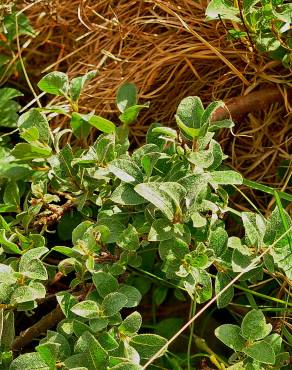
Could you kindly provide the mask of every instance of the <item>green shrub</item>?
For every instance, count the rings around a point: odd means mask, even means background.
[[[179,131],[155,123],[149,128],[145,144],[130,152],[128,135],[129,126],[149,104],[138,104],[136,87],[127,83],[118,90],[117,99],[121,122],[119,126],[93,113],[85,114],[78,113],[78,99],[84,85],[94,76],[95,72],[70,80],[62,72],[53,72],[43,78],[38,85],[42,91],[67,99],[67,105],[31,109],[20,116],[17,123],[21,140],[12,149],[1,152],[0,171],[1,180],[0,229],[1,258],[0,269],[0,304],[1,368],[10,370],[55,369],[143,369],[143,364],[159,352],[166,354],[167,340],[154,332],[144,331],[138,333],[142,324],[141,314],[134,310],[149,289],[149,277],[161,279],[153,294],[156,305],[160,305],[172,289],[179,300],[189,298],[195,303],[202,304],[209,301],[217,293],[217,308],[224,308],[235,299],[232,279],[240,274],[240,284],[262,281],[264,270],[281,271],[291,278],[291,241],[287,231],[291,226],[291,219],[283,209],[275,208],[268,220],[253,212],[238,212],[228,205],[230,187],[242,184],[242,176],[221,163],[226,157],[215,138],[216,129],[233,127],[231,119],[212,123],[212,114],[223,102],[213,102],[205,110],[199,97],[186,97],[179,105],[175,116]],[[232,324],[223,325],[215,330],[216,336],[235,351],[232,360],[240,364],[229,368],[264,369],[280,369],[287,359],[279,334],[270,334],[272,329],[259,309],[254,309],[246,315],[240,327]],[[63,314],[64,318],[53,331],[38,333],[25,343],[25,333],[14,339],[15,314],[18,318],[33,313],[38,306],[51,299],[59,304],[51,316]],[[224,222],[229,214],[237,218],[244,230],[243,237],[229,235]],[[58,114],[68,116],[70,128],[51,128],[51,120]],[[173,318],[161,332],[169,338],[181,323]],[[92,126],[102,132],[92,146],[86,146],[86,139]],[[12,352],[40,336],[41,340],[27,353]],[[167,354],[163,360],[168,368],[185,368]],[[67,288],[54,287],[56,276],[66,276]],[[82,145],[70,146],[71,133]],[[215,359],[220,369],[226,368]]]
[[[278,60],[282,60],[283,64],[288,68],[292,65],[291,53],[292,49],[292,35],[291,31],[292,17],[292,4],[284,0],[239,0],[235,2],[228,0],[211,0],[206,10],[207,20],[219,19],[222,21],[231,21],[236,24],[236,28],[230,28],[228,32],[231,39],[240,40],[244,42],[251,48],[255,47],[261,52],[266,53],[272,58]]]

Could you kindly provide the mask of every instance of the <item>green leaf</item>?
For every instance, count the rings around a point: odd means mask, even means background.
[[[243,349],[243,352],[250,357],[251,357],[255,360],[260,362],[261,363],[269,364],[274,365],[275,361],[276,360],[274,351],[271,345],[264,340],[263,340],[251,344]]]
[[[13,99],[17,97],[23,96],[23,92],[22,94],[20,91],[13,88],[7,87],[5,87],[0,89],[0,107],[2,108],[8,101]]]
[[[168,220],[164,218],[160,218],[155,220],[152,224],[149,232],[148,239],[150,241],[160,241],[167,240],[172,238],[174,234],[174,227],[172,223]]]
[[[129,107],[120,115],[119,116],[120,121],[123,123],[128,125],[134,122],[137,118],[139,114],[139,113],[142,109],[149,108],[149,103],[146,103],[142,105],[136,105]]]
[[[96,76],[97,72],[97,70],[92,70],[94,71],[91,71],[82,76],[74,78],[70,81],[70,85],[69,89],[70,93],[70,96],[73,101],[77,101],[79,99],[81,92],[84,87],[86,83]]]
[[[38,130],[39,140],[44,143],[48,143],[50,140],[50,129],[49,124],[44,114],[40,113],[37,109],[30,109],[29,111],[21,115],[18,120],[18,126],[21,132],[28,129],[35,128]]]
[[[60,345],[56,358],[59,360],[63,360],[71,355],[71,350],[70,345],[68,341],[65,337],[65,336],[57,332],[52,331],[48,329],[46,337],[40,341],[40,344],[46,344],[51,343]]]
[[[137,89],[134,83],[124,83],[124,84],[120,86],[117,92],[117,95],[116,100],[118,108],[122,114],[127,108],[128,108],[133,106],[137,104]]]
[[[90,327],[94,332],[98,332],[106,328],[109,323],[109,319],[107,318],[102,317],[100,318],[90,319],[89,322]]]
[[[88,115],[81,114],[76,112],[73,112],[71,116],[70,126],[71,126],[73,133],[76,137],[81,139],[85,139],[88,137],[90,130],[91,126],[88,122]]]
[[[117,279],[113,277],[110,273],[107,273],[103,271],[99,271],[92,274],[92,280],[97,290],[101,297],[106,297],[109,293],[114,292],[118,290],[119,286]]]
[[[133,225],[129,224],[128,226],[123,232],[120,236],[117,242],[118,245],[123,249],[129,251],[136,251],[139,247],[139,237],[138,233],[136,229]]]
[[[167,296],[168,290],[168,288],[163,286],[159,286],[155,288],[153,292],[153,300],[155,304],[156,305],[158,306],[162,304],[165,300]]]
[[[11,152],[12,155],[17,159],[23,161],[39,158],[46,158],[50,156],[52,152],[51,148],[39,145],[34,145],[26,143],[18,143]]]
[[[1,315],[3,320],[2,323],[0,331],[0,342],[2,350],[10,351],[12,347],[15,336],[15,321],[14,312],[12,311],[7,311],[3,313],[2,309],[1,311]]]
[[[204,108],[200,98],[196,96],[190,96],[185,98],[184,98],[180,103],[177,109],[176,116],[178,119],[179,117],[178,121],[189,128],[195,128],[197,129],[201,127],[201,120],[204,112]],[[179,126],[179,127],[183,129],[183,128]]]
[[[0,88],[0,127],[7,127],[12,128],[17,126],[16,124],[18,119],[18,115],[17,113],[20,108],[20,105],[15,101],[11,99],[24,95],[17,90],[12,88]],[[1,59],[1,54],[0,57]]]
[[[201,119],[201,125],[209,127],[212,117],[212,116],[218,108],[226,107],[223,101],[214,101],[209,104],[205,110]]]
[[[22,139],[23,139],[29,143],[32,143],[39,140],[39,132],[37,128],[35,127],[30,127],[32,128],[24,129],[23,129],[20,135]]]
[[[226,231],[223,227],[217,227],[215,230],[211,230],[209,236],[209,247],[213,250],[216,257],[220,257],[226,252],[227,248],[228,235]]]
[[[119,327],[119,331],[124,334],[127,335],[132,335],[136,333],[140,328],[142,324],[142,318],[139,312],[135,311],[125,318],[121,325]]]
[[[119,292],[114,292],[109,294],[103,299],[102,306],[103,314],[107,317],[113,316],[114,315],[118,313],[122,308],[126,306],[127,302],[127,297],[123,294]]]
[[[130,340],[129,344],[135,348],[143,359],[148,359],[155,355],[159,350],[166,345],[167,341],[166,339],[154,334],[138,334],[140,335],[136,335]],[[165,350],[164,352],[160,354],[160,356],[164,355]]]
[[[142,370],[142,367],[140,365],[132,363],[125,361],[126,362],[121,362],[121,363],[109,368],[109,370]]]
[[[68,77],[65,73],[56,71],[50,73],[46,75],[39,81],[38,86],[41,90],[47,93],[54,95],[61,96],[67,93],[69,85],[69,82]]]
[[[183,123],[183,122],[180,118],[180,117],[176,115],[175,117],[176,121],[176,122],[178,126],[182,132],[184,134],[188,137],[192,139],[196,138],[200,136],[201,130],[200,128],[195,128],[189,127]]]
[[[243,362],[241,362],[243,361],[239,362],[233,365],[228,367],[227,370],[241,370],[245,369],[244,366]]]
[[[41,358],[50,368],[50,370],[55,370],[55,368],[57,357],[58,351],[60,347],[60,344],[56,343],[48,343],[44,344],[41,344],[39,345],[35,348],[38,353],[40,354]]]
[[[116,159],[109,164],[109,170],[117,177],[121,180],[127,183],[142,182],[143,180],[143,174],[140,169],[137,165],[136,163],[129,159]]]
[[[11,266],[4,264],[0,264],[0,282],[3,283],[14,284],[17,280],[16,276],[15,278],[14,275],[14,271]]]
[[[9,43],[11,43],[15,39],[16,35],[20,36],[21,35],[28,35],[34,37],[35,33],[32,27],[31,26],[29,19],[25,16],[25,14],[14,11],[9,14],[7,14],[4,18],[3,27],[5,31],[5,36],[6,36]]]
[[[92,366],[88,367],[93,370],[97,370],[106,369],[108,364],[108,355],[107,353],[102,347],[98,341],[91,333],[87,332],[86,332],[78,339],[84,342],[83,347],[84,354],[85,356],[89,356],[90,364]]]
[[[159,335],[165,338],[169,339],[179,331],[183,325],[183,318],[182,318],[170,317],[172,318],[167,318],[162,320],[158,323],[156,325],[155,330],[155,334]]]
[[[152,132],[161,134],[162,135],[166,135],[164,136],[170,137],[174,139],[178,138],[177,137],[177,131],[171,128],[167,127],[154,127],[152,131]]]
[[[135,186],[135,191],[140,195],[146,199],[153,204],[165,214],[168,219],[172,221],[177,212],[181,212],[180,207],[180,202],[183,197],[186,193],[185,188],[181,185],[175,182],[165,182],[163,183],[142,183]]]
[[[5,231],[4,229],[0,229],[0,243],[1,245],[7,253],[16,254],[20,254],[22,253],[18,246],[14,243],[7,239],[6,234],[5,236]]]
[[[77,315],[86,318],[98,318],[100,315],[100,309],[98,304],[94,301],[89,300],[85,300],[85,301],[80,302],[75,305],[71,308],[71,311]]]
[[[21,259],[27,263],[28,263],[33,259],[38,259],[45,255],[48,251],[49,253],[49,249],[45,247],[35,247],[35,248],[28,250],[25,253],[22,257]],[[45,242],[43,237],[42,236],[42,240],[43,244]],[[38,234],[37,236],[39,236]]]
[[[238,8],[231,6],[231,3],[225,0],[212,0],[209,4],[206,10],[206,19],[207,21],[221,18],[221,19],[225,19],[233,21],[240,23],[241,22],[239,17],[238,16],[239,12]]]
[[[76,354],[75,354],[69,357],[64,361],[64,365],[66,369],[73,370],[88,370],[89,366],[92,366],[92,364],[89,357],[89,354],[85,352],[86,353]]]
[[[208,131],[211,132],[213,132],[219,130],[223,128],[228,128],[230,129],[235,126],[234,122],[233,121],[229,119],[224,119],[226,120],[211,122],[211,126],[210,124]]]
[[[59,305],[62,311],[67,318],[69,318],[73,316],[71,310],[72,307],[78,303],[77,299],[71,294],[67,292],[63,291],[56,293],[56,298]]]
[[[241,326],[241,333],[244,338],[255,341],[256,340],[262,339],[267,336],[271,332],[272,328],[272,324],[266,324],[265,316],[264,316],[263,312],[259,310],[253,309],[247,313],[243,319]]]
[[[241,175],[234,171],[229,170],[225,171],[214,171],[209,174],[211,174],[211,178],[210,182],[213,183],[220,185],[235,185],[242,184],[242,182],[243,180]]]
[[[147,203],[147,200],[146,200],[138,194],[135,191],[132,185],[128,183],[121,183],[113,192],[111,196],[111,200],[115,203],[117,203],[123,205],[130,205],[128,206],[135,205],[139,205],[145,203]]]
[[[116,126],[110,121],[100,116],[93,115],[88,121],[89,124],[99,130],[105,133],[111,133],[115,132],[116,128]]]
[[[269,343],[272,347],[275,353],[276,354],[280,353],[282,344],[282,338],[279,334],[275,333],[272,334],[268,336],[263,340],[267,343]]]
[[[20,202],[20,198],[19,189],[16,182],[14,181],[12,181],[7,183],[3,196],[3,201],[8,204],[14,205],[18,207],[19,207]]]
[[[124,305],[124,307],[130,308],[138,306],[142,298],[140,291],[134,287],[129,285],[121,284],[118,291],[127,298],[127,302]]]
[[[242,212],[242,220],[245,230],[245,235],[248,243],[247,244],[251,246],[260,246],[262,243],[264,237],[265,229],[265,221],[263,217],[259,214],[254,213],[250,212]]]
[[[48,279],[48,276],[47,271],[44,265],[40,260],[36,259],[32,259],[29,263],[23,262],[21,259],[19,267],[19,271],[22,275],[31,279],[40,280],[44,280],[44,281]]]
[[[234,288],[232,284],[227,290],[218,297],[217,298],[217,307],[220,309],[226,307],[232,300],[234,296]],[[224,273],[219,271],[216,275],[215,282],[215,293],[216,295],[222,291],[230,282],[232,280]]]
[[[240,331],[240,327],[236,325],[230,324],[225,324],[215,329],[215,336],[227,346],[234,350],[234,351],[238,351],[240,352],[244,349],[246,340],[241,336]]]
[[[23,354],[14,359],[11,364],[9,368],[9,370],[50,370],[50,368],[42,359],[39,353],[34,352],[30,353]]]
[[[205,270],[199,269],[195,269],[192,271],[192,275],[195,281],[195,287],[194,285],[195,293],[195,297],[197,302],[201,304],[211,299],[212,295],[212,281],[210,276]]]

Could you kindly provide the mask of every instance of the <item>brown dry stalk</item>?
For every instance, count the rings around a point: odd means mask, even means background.
[[[56,308],[42,318],[32,326],[25,330],[26,331],[21,332],[19,336],[15,338],[12,348],[13,348],[13,351],[18,351],[20,350],[30,343],[36,338],[44,334],[46,334],[47,330],[54,327],[65,317],[59,305]]]
[[[249,113],[256,112],[260,111],[276,103],[283,102],[284,98],[280,90],[275,86],[268,86],[264,89],[261,89],[244,96],[240,96],[230,99],[226,101],[226,108],[218,108],[212,117],[214,121],[225,119],[231,117],[235,121],[241,118],[245,115]],[[289,95],[292,100],[292,89],[289,89]]]

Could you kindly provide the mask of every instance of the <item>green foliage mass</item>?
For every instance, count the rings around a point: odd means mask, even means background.
[[[222,161],[226,158],[215,138],[216,129],[233,127],[231,119],[212,123],[212,114],[223,102],[213,102],[205,109],[198,97],[186,97],[179,105],[175,116],[179,131],[155,123],[149,127],[146,143],[135,150],[130,150],[129,133],[130,125],[149,104],[138,104],[136,87],[128,83],[122,86],[117,93],[117,104],[120,111],[120,126],[94,113],[82,114],[78,112],[78,99],[83,87],[96,75],[94,71],[71,80],[63,73],[53,72],[42,78],[38,85],[42,91],[65,98],[67,105],[31,109],[19,116],[16,125],[20,135],[18,143],[2,147],[0,155],[0,318],[1,368],[10,370],[53,369],[142,369],[143,364],[160,350],[165,355],[167,340],[158,334],[175,333],[181,323],[168,318],[169,332],[161,325],[156,332],[139,331],[142,324],[141,314],[135,310],[147,292],[147,274],[157,274],[165,283],[155,289],[154,300],[158,306],[165,300],[170,287],[175,287],[176,296],[201,304],[210,301],[216,291],[218,308],[226,307],[234,298],[234,287],[228,283],[240,273],[240,282],[259,282],[263,277],[264,269],[277,269],[291,279],[291,249],[289,235],[283,235],[291,225],[291,219],[285,211],[276,207],[268,219],[256,213],[234,211],[228,204],[230,187],[242,184],[241,175],[225,166]],[[272,328],[260,310],[251,310],[244,318],[240,327],[232,324],[221,325],[214,333],[221,341],[235,351],[236,357],[234,362],[243,363],[246,369],[279,369],[287,359],[279,335],[271,332]],[[54,331],[48,331],[30,353],[15,355],[14,320],[21,311],[29,314],[49,298],[56,272],[69,281],[67,289],[58,288],[53,294],[64,317]],[[231,214],[239,219],[243,230],[242,237],[229,235],[225,223],[226,217]],[[56,115],[63,115],[69,118],[70,128],[54,129],[51,123]],[[91,128],[99,129],[100,134],[92,145],[85,144]],[[18,94],[7,89],[0,103],[4,105]],[[267,254],[265,259],[258,258],[263,252]],[[79,145],[70,146],[76,139]]]
[[[206,18],[208,21],[218,19],[222,21],[231,21],[238,27],[234,28],[229,28],[229,23],[227,27],[230,39],[240,40],[246,42],[250,47],[254,47],[259,51],[263,53],[267,53],[271,58],[282,61],[283,65],[289,68],[292,64],[292,34],[291,30],[292,20],[292,6],[291,2],[283,0],[239,0],[235,2],[228,0],[211,0],[206,10]]]

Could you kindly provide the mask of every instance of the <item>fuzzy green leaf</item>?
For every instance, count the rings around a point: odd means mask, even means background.
[[[137,104],[137,89],[134,83],[124,83],[124,84],[120,86],[117,92],[117,95],[116,100],[118,108],[122,114],[127,108],[128,108],[133,106]]]
[[[244,338],[255,341],[256,340],[262,339],[268,335],[271,331],[272,329],[272,325],[270,324],[266,324],[265,315],[261,312],[263,311],[253,309],[247,313],[243,319],[241,326],[241,333]]]
[[[121,309],[127,305],[127,297],[123,294],[119,292],[115,292],[108,294],[103,300],[102,305],[102,309],[105,316],[108,317],[112,316],[118,313]]]
[[[77,101],[79,99],[81,92],[84,87],[86,83],[96,76],[97,71],[96,70],[92,70],[94,71],[91,71],[82,76],[74,78],[70,81],[70,86],[69,90],[70,92],[70,96],[73,101]]]
[[[100,315],[100,310],[99,306],[95,301],[87,300],[86,301],[80,302],[75,305],[71,308],[71,311],[77,315],[86,318],[98,318]]]
[[[23,161],[30,160],[38,158],[46,158],[50,156],[52,152],[51,148],[39,145],[24,143],[19,143],[12,149],[11,154],[17,159]]]
[[[50,73],[46,75],[39,81],[38,86],[41,90],[47,93],[54,95],[60,96],[64,95],[64,92],[66,95],[69,86],[69,82],[68,77],[65,73],[56,71]]]
[[[139,247],[139,237],[138,233],[136,229],[133,225],[129,224],[128,226],[123,232],[120,236],[117,242],[118,245],[123,249],[129,251],[136,251]]]
[[[109,170],[117,177],[121,180],[127,183],[131,183],[144,181],[143,180],[143,175],[140,169],[136,164],[136,163],[129,159],[116,159],[109,164]]]
[[[255,360],[260,362],[261,363],[269,364],[273,365],[275,362],[275,354],[273,349],[271,345],[264,340],[263,340],[251,344],[243,349],[243,352],[254,359]]]
[[[239,352],[243,350],[245,346],[245,339],[241,336],[240,331],[240,327],[236,325],[230,324],[224,324],[217,328],[216,327],[215,333],[216,337],[226,345],[235,351],[239,351]]]
[[[123,322],[119,327],[119,331],[124,334],[127,335],[132,335],[136,333],[140,328],[142,324],[142,318],[139,312],[135,311],[125,318]]]
[[[243,178],[242,180],[242,176],[238,173],[234,171],[228,170],[224,171],[215,171],[211,172],[211,181],[209,182],[214,183],[220,185],[237,185],[242,184]]]
[[[119,116],[120,121],[123,123],[128,125],[134,122],[137,118],[139,114],[139,113],[142,109],[149,108],[149,103],[146,103],[142,105],[136,105],[126,108],[124,112],[120,115]]]
[[[124,305],[124,307],[130,308],[138,306],[142,298],[141,294],[138,289],[135,288],[135,287],[124,284],[121,284],[118,291],[128,299]]]
[[[113,192],[111,196],[111,200],[116,203],[123,205],[130,205],[128,206],[135,205],[139,205],[148,202],[136,192],[131,184],[127,183],[121,183]]]
[[[169,220],[173,220],[174,217],[177,212],[180,211],[180,201],[186,193],[185,188],[179,184],[174,182],[167,182],[163,183],[142,183],[135,186],[135,191],[140,195],[146,199],[153,204],[164,213]]]
[[[158,352],[162,347],[166,345],[167,341],[166,339],[154,334],[138,334],[140,335],[136,335],[130,340],[129,344],[135,348],[143,359],[148,359],[150,358]],[[164,354],[162,352],[162,354],[160,356]]]
[[[51,370],[49,366],[43,361],[39,353],[31,352],[33,353],[29,353],[23,354],[14,359],[11,364],[9,368],[9,370]]]
[[[219,296],[217,298],[217,307],[220,309],[225,307],[232,301],[234,294],[234,287],[230,286],[226,291]],[[215,291],[216,295],[220,292],[230,283],[231,279],[224,273],[219,271],[216,276],[215,283]]]
[[[172,238],[174,234],[174,229],[173,225],[169,220],[162,218],[161,219],[157,219],[152,223],[151,228],[149,232],[148,239],[150,241],[160,241],[167,240]]]
[[[118,290],[119,286],[117,279],[115,278],[110,274],[103,271],[99,271],[92,274],[92,279],[95,286],[97,290],[101,297],[105,297],[110,293],[114,292]]]
[[[87,122],[92,126],[101,131],[105,133],[111,133],[115,132],[116,128],[116,126],[110,121],[100,116],[92,115],[90,118]]]
[[[50,129],[49,124],[44,114],[43,114],[36,109],[30,109],[29,111],[23,114],[19,117],[18,124],[21,134],[24,130],[31,129],[37,129],[38,131],[38,136],[40,141],[44,143],[48,143],[50,140]]]

